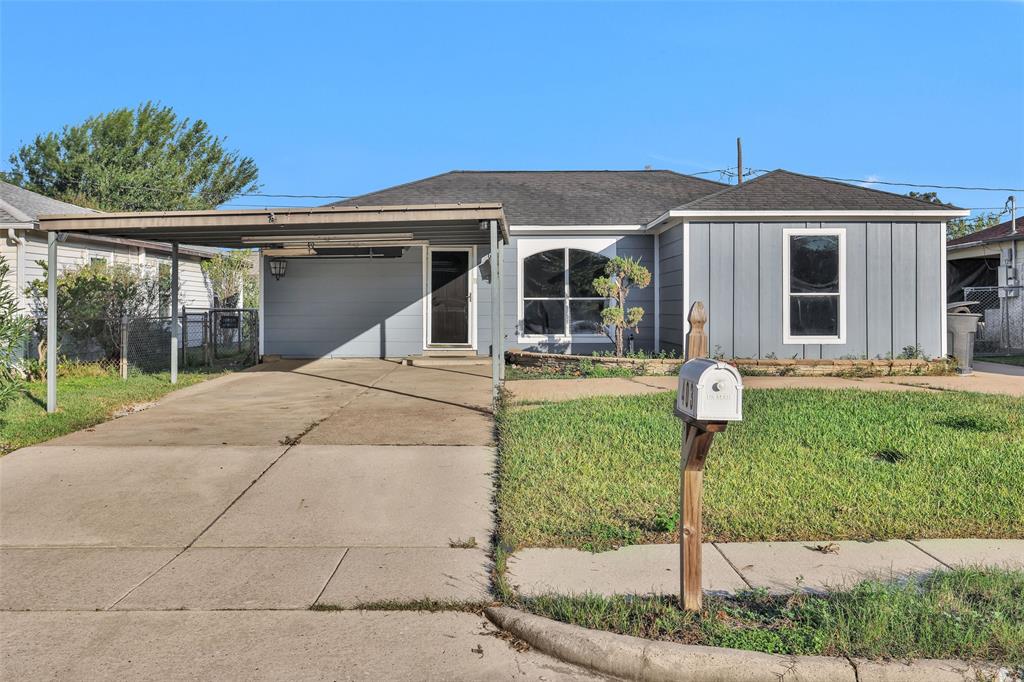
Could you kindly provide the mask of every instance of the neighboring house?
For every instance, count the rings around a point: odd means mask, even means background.
[[[950,302],[970,300],[976,304],[974,311],[984,315],[985,326],[978,332],[977,347],[980,352],[1018,351],[1024,347],[1024,243],[1024,216],[1013,222],[1008,221],[947,242],[948,276],[947,296]]]
[[[1014,225],[1007,221],[947,242],[947,258],[949,266],[948,293],[950,301],[962,300],[963,287],[998,286],[1024,286],[1024,264],[1020,263],[1024,255],[1024,217],[1017,218]]]
[[[0,182],[0,252],[10,264],[9,280],[19,295],[22,307],[28,312],[29,302],[24,290],[32,281],[44,278],[44,268],[39,264],[47,259],[46,233],[38,229],[38,215],[94,213],[92,210],[56,200],[5,182]],[[89,235],[70,235],[59,251],[59,271],[98,260],[114,263],[126,263],[152,269],[155,274],[170,268],[170,246],[164,243]],[[213,295],[201,268],[201,261],[219,253],[219,249],[181,246],[179,252],[180,301],[183,306],[206,309],[213,306]]]
[[[880,191],[779,170],[735,186],[661,170],[637,171],[454,171],[332,204],[363,207],[490,202],[502,203],[512,237],[503,261],[506,347],[587,354],[612,348],[599,323],[604,300],[590,286],[608,258],[618,255],[638,258],[653,274],[652,286],[634,292],[628,302],[647,311],[633,342],[636,349],[682,353],[688,328],[687,313],[696,300],[707,307],[711,352],[727,357],[764,358],[890,357],[914,347],[930,357],[945,355],[945,221],[969,212]],[[438,227],[424,245],[391,249],[370,259],[353,252],[287,258],[286,275],[275,281],[264,267],[264,349],[267,354],[302,357],[406,356],[438,351],[490,352],[490,282],[486,231],[477,238],[449,237]]]

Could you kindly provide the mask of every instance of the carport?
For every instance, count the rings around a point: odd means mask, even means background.
[[[58,248],[65,234],[78,233],[166,242],[172,246],[171,301],[172,318],[170,352],[171,382],[177,382],[180,325],[178,315],[178,244],[190,244],[229,248],[258,247],[286,270],[289,259],[372,257],[389,249],[422,248],[425,255],[429,247],[439,245],[488,245],[489,251],[486,259],[492,291],[502,292],[502,252],[509,239],[508,226],[501,203],[362,206],[236,210],[105,213],[39,216],[40,228],[48,232],[47,401],[47,411],[53,413],[57,407],[57,350],[58,342],[56,286]],[[503,314],[502,295],[490,296],[490,343],[492,390],[495,398],[504,373]],[[263,326],[264,293],[261,285],[260,322]]]

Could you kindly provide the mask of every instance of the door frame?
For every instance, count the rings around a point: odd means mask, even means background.
[[[462,350],[477,350],[478,271],[477,254],[477,249],[476,245],[464,246],[455,245],[451,246],[424,246],[423,261],[423,314],[424,318],[423,331],[423,350],[430,350],[454,349]],[[432,321],[432,255],[434,251],[448,252],[455,251],[462,251],[468,253],[468,267],[467,274],[469,278],[468,285],[470,299],[468,310],[468,343],[446,344],[431,343]]]

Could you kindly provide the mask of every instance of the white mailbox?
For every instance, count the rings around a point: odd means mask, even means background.
[[[675,410],[676,417],[688,417],[696,421],[713,422],[742,421],[742,379],[736,368],[725,363],[703,358],[696,358],[688,361],[680,367],[678,383],[678,393]]]

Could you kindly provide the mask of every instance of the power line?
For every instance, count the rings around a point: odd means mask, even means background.
[[[914,183],[868,179],[845,178],[819,175],[820,178],[830,180],[845,182],[850,182],[864,184],[875,184],[932,189],[946,189],[970,191],[1024,192],[1023,188],[987,187]],[[759,169],[753,172],[766,173],[771,171]]]

